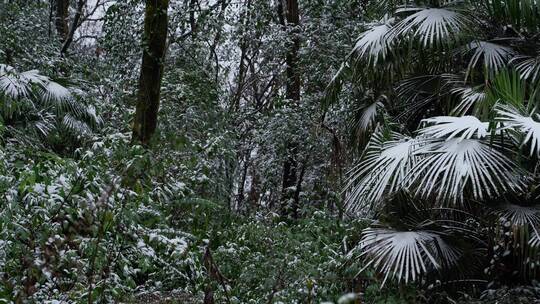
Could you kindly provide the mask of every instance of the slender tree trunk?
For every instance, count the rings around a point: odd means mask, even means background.
[[[12,65],[13,63],[13,51],[12,49],[9,49],[5,50],[5,63],[8,65]]]
[[[249,168],[250,156],[251,150],[249,150],[245,152],[243,165],[242,174],[240,182],[238,186],[238,191],[237,200],[236,204],[237,210],[241,210],[241,207],[244,201],[245,195],[245,189],[247,177],[248,170]]]
[[[77,10],[75,14],[73,22],[66,36],[61,50],[61,54],[63,55],[66,53],[70,46],[73,41],[74,36],[77,29],[80,25],[79,23],[80,23],[81,18],[84,7],[86,4],[87,0],[79,0],[77,6]]]
[[[244,8],[240,16],[239,23],[243,25],[242,27],[242,31],[240,34],[240,44],[239,42],[240,54],[239,71],[238,71],[236,92],[235,92],[232,103],[232,109],[235,111],[239,110],[242,97],[245,86],[245,82],[247,70],[246,63],[248,48],[248,42],[246,37],[244,37],[245,29],[250,26],[251,11],[251,0],[246,0],[244,4]]]
[[[297,0],[283,0],[281,5],[283,18],[279,19],[285,21],[292,42],[288,47],[286,58],[286,98],[295,105],[300,101],[300,92],[301,88],[300,75],[298,69],[298,53],[300,46],[300,42],[298,34],[299,18],[299,10]],[[297,190],[294,188],[299,186],[297,174],[298,163],[297,159],[298,147],[298,143],[291,142],[287,144],[286,154],[287,153],[283,169],[282,195],[281,204],[281,210],[282,216],[292,216],[296,218],[298,214],[299,202],[299,195],[296,195]]]
[[[298,71],[298,53],[300,46],[300,42],[298,33],[299,19],[299,9],[297,0],[285,0],[287,3],[286,13],[285,15],[290,32],[292,44],[289,48],[286,59],[287,68],[286,71],[287,76],[286,97],[293,102],[297,103],[300,99],[300,89],[301,85],[300,80],[300,75]]]
[[[133,125],[133,141],[138,142],[144,145],[148,145],[150,140],[156,129],[160,98],[160,90],[164,65],[164,58],[166,49],[167,29],[168,21],[167,12],[169,0],[146,0],[146,8],[144,24],[143,49],[143,57],[139,81],[138,95],[135,115]]]
[[[49,14],[48,31],[48,35],[49,39],[51,37],[52,29],[52,25],[54,18],[54,9],[55,7],[54,0],[49,0]]]
[[[219,45],[222,36],[225,19],[225,11],[230,2],[226,0],[219,0],[221,4],[217,19],[219,23],[217,31],[212,44],[210,47],[209,57],[208,59],[210,62],[213,58],[215,65],[215,80],[218,84],[220,69],[218,52],[216,51]]]
[[[192,37],[196,37],[197,33],[196,34],[197,28],[197,24],[195,16],[196,9],[197,11],[198,1],[196,0],[190,0],[189,7],[189,19]]]
[[[55,20],[55,25],[57,33],[60,38],[61,42],[64,43],[67,37],[69,30],[68,20],[69,18],[69,0],[55,0],[55,9],[56,13]]]

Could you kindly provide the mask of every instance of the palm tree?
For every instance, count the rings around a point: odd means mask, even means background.
[[[21,72],[10,66],[0,64],[0,126],[4,125],[12,137],[28,143],[38,144],[44,140],[51,145],[65,140],[65,136],[76,139],[90,135],[94,129],[103,122],[97,114],[94,107],[84,105],[80,97],[80,92],[74,88],[68,88],[41,74],[36,70]]]
[[[374,11],[381,12],[381,20],[367,23],[354,48],[328,87],[325,105],[329,106],[338,101],[343,88],[348,85],[358,91],[370,92],[363,98],[357,98],[362,115],[355,114],[355,129],[361,128],[370,137],[357,164],[351,169],[345,189],[348,212],[374,216],[374,226],[365,229],[359,248],[368,265],[383,273],[385,283],[388,278],[425,284],[438,280],[510,281],[518,277],[523,281],[538,278],[535,267],[539,260],[540,218],[538,188],[540,161],[540,114],[538,110],[538,85],[540,78],[540,0],[440,1],[385,1],[375,4]],[[478,267],[463,267],[473,259]],[[416,211],[411,220],[411,209]]]

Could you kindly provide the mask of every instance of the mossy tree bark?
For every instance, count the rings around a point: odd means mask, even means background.
[[[296,107],[300,100],[301,90],[301,81],[298,69],[298,54],[300,46],[299,31],[299,8],[297,0],[282,0],[281,6],[282,14],[282,21],[286,26],[291,37],[286,57],[286,98]],[[298,218],[299,198],[299,188],[301,185],[301,180],[299,180],[297,175],[298,167],[297,152],[298,154],[298,143],[292,142],[287,144],[286,154],[287,153],[284,165],[283,172],[281,212],[283,216],[291,216],[294,218]]]
[[[64,43],[68,35],[69,31],[69,26],[68,22],[69,16],[69,0],[57,0],[54,2],[56,15],[55,18],[55,26],[58,35],[62,43]]]
[[[137,100],[136,111],[133,123],[133,141],[141,144],[147,146],[156,129],[158,117],[160,98],[160,90],[163,72],[166,47],[168,18],[167,11],[170,0],[146,0],[146,7],[144,24],[143,45],[143,56],[140,74]]]

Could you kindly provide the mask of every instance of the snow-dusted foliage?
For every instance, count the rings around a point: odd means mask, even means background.
[[[416,280],[421,275],[434,268],[440,270],[443,264],[440,259],[448,259],[445,264],[453,264],[457,258],[457,254],[452,247],[445,243],[441,236],[433,232],[421,231],[398,231],[381,228],[368,228],[363,231],[362,241],[360,243],[360,249],[363,255],[370,257],[370,260],[365,267],[371,266],[385,274],[383,281],[383,286],[388,278],[395,278],[398,282],[403,280],[406,283]]]
[[[384,100],[384,113],[369,116],[357,115],[351,118],[359,125],[366,121],[378,128],[366,131],[370,139],[356,146],[361,152],[345,183],[346,208],[352,214],[373,216],[378,220],[375,227],[365,229],[359,248],[364,261],[375,268],[386,281],[390,278],[422,285],[436,284],[437,280],[451,282],[483,276],[498,283],[519,279],[526,281],[537,277],[539,223],[537,213],[539,194],[540,117],[538,111],[538,45],[531,46],[529,41],[535,41],[539,27],[536,1],[403,1],[395,7],[390,0],[380,4],[378,14],[371,16],[375,21],[381,16],[393,22],[365,28],[353,50],[360,56],[377,58],[377,65],[368,65],[352,56],[343,65],[347,72],[340,71],[339,86],[330,82],[326,104],[348,95],[342,92],[348,84],[360,92],[372,92],[371,101]],[[442,270],[434,249],[462,253],[468,257],[454,256],[450,269]],[[477,263],[478,252],[489,252],[484,269],[476,269],[468,263]],[[367,104],[361,94],[353,90],[351,103],[363,105]],[[455,239],[468,239],[470,244],[458,243]],[[497,231],[493,235],[485,234],[487,230]]]
[[[342,294],[360,294],[349,287],[355,278],[343,264],[359,264],[347,258],[344,248],[352,247],[363,225],[347,222],[328,230],[342,209],[339,186],[345,158],[344,119],[327,121],[327,128],[321,129],[320,102],[326,80],[332,77],[332,69],[348,52],[351,37],[360,27],[358,12],[365,9],[359,4],[344,0],[300,3],[302,25],[294,29],[279,20],[283,17],[276,1],[232,1],[226,0],[170,1],[166,56],[159,62],[164,65],[157,128],[150,145],[143,147],[130,140],[141,68],[141,54],[147,46],[143,28],[146,3],[137,0],[41,1],[0,1],[0,277],[0,303],[148,303],[166,301],[194,303],[213,297],[215,303],[294,303],[310,297],[312,302],[347,300]],[[290,188],[299,200],[298,223],[283,225],[276,214],[280,212],[284,161],[289,157],[289,150],[295,150],[299,182]],[[287,52],[291,35],[299,36],[298,71],[301,75],[301,100],[294,106],[285,95]],[[362,108],[365,119],[360,128],[366,131],[375,128],[384,106],[381,99]],[[369,297],[380,297],[374,289]]]
[[[382,199],[385,194],[394,192],[402,188],[407,177],[414,164],[414,158],[413,151],[418,143],[415,139],[407,137],[397,133],[392,134],[391,140],[385,140],[383,134],[379,133],[375,133],[367,147],[361,162],[351,170],[348,185],[346,186],[347,196],[347,205],[350,211],[366,212],[371,206],[375,206]]]
[[[539,1],[501,0],[366,0],[269,1],[193,0],[142,1],[138,0],[38,1],[0,1],[0,303],[286,303],[463,303],[455,297],[493,287],[540,281],[540,212],[540,92],[540,28]]]
[[[50,136],[62,137],[61,133],[67,133],[76,137],[87,136],[92,133],[94,128],[102,124],[102,119],[96,114],[94,106],[90,105],[86,106],[82,103],[82,96],[76,96],[79,90],[67,88],[34,70],[19,72],[9,65],[0,65],[0,114],[2,121],[8,121],[17,120],[24,125],[16,127],[19,129],[24,128],[26,132],[37,134],[46,139]],[[30,138],[23,133],[23,140]],[[12,132],[17,133],[17,129]]]

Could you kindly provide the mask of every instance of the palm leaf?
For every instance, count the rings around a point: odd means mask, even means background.
[[[486,144],[482,140],[453,138],[448,140],[426,140],[425,144],[414,152],[420,159],[411,171],[410,181],[416,188],[416,194],[427,198],[435,195],[438,201],[455,203],[463,201],[464,194],[470,189],[473,198],[481,200],[485,198],[498,195],[502,192],[521,189],[523,185],[522,181],[518,179],[519,171],[518,166],[496,148],[498,146]]]
[[[362,255],[368,257],[368,262],[364,268],[372,267],[385,275],[382,285],[384,285],[388,278],[395,278],[399,282],[403,280],[407,283],[419,279],[420,275],[436,269],[441,269],[443,264],[449,265],[453,264],[457,257],[456,251],[445,242],[438,233],[426,231],[400,231],[384,228],[368,228],[363,231],[360,246],[363,252]]]
[[[92,133],[92,131],[90,127],[89,127],[87,123],[80,120],[68,113],[63,116],[62,122],[62,126],[68,131],[77,136],[87,135],[91,133]]]
[[[362,113],[360,118],[358,121],[358,125],[359,129],[365,131],[373,127],[374,126],[377,115],[379,109],[384,107],[384,105],[380,102],[375,102],[367,106],[362,109]]]
[[[502,70],[495,78],[488,88],[487,92],[490,103],[492,104],[487,106],[495,105],[497,102],[520,107],[525,104],[526,94],[526,83],[524,82],[516,71]]]
[[[521,206],[513,204],[507,204],[499,210],[499,214],[504,218],[510,221],[513,225],[522,227],[523,226],[540,227],[540,209],[535,207]]]
[[[499,69],[507,65],[509,60],[515,53],[511,48],[490,42],[482,41],[475,41],[468,44],[465,49],[465,52],[474,52],[468,65],[467,76],[472,73],[473,68],[477,67],[481,59],[485,70],[487,71],[487,76],[491,76],[497,73]]]
[[[345,79],[349,69],[349,65],[345,62],[341,64],[341,65],[339,70],[335,73],[325,89],[324,97],[322,101],[322,105],[324,109],[330,108],[330,106],[338,101],[339,94],[341,93],[343,86],[344,79]]]
[[[0,65],[0,94],[8,97],[12,99],[12,100],[16,100],[30,96],[31,90],[28,79],[25,77],[21,77],[17,71],[13,68],[9,66]]]
[[[520,56],[516,56],[512,61],[514,64],[516,69],[519,73],[522,79],[528,80],[535,83],[538,82],[540,74],[540,57]]]
[[[460,140],[475,138],[481,139],[487,137],[488,133],[489,123],[483,122],[473,116],[452,117],[450,116],[440,116],[422,120],[424,124],[432,125],[418,131],[422,134],[434,138],[449,140],[457,137]]]
[[[83,111],[80,105],[76,103],[74,97],[69,89],[57,83],[52,81],[48,81],[41,86],[39,92],[42,101],[44,101],[46,105],[52,106],[55,110],[57,115],[61,115],[63,113],[70,112],[75,115],[80,115]]]
[[[389,19],[385,17],[380,24],[373,26],[368,30],[362,33],[359,37],[353,50],[353,53],[356,54],[357,58],[365,59],[371,63],[376,64],[378,60],[384,60],[391,46],[391,41],[388,35],[392,28],[391,24],[395,21],[393,18]]]
[[[502,129],[513,129],[520,133],[524,137],[521,141],[521,147],[530,144],[530,157],[534,154],[540,157],[540,115],[537,114],[533,114],[525,116],[518,110],[514,107],[507,105],[497,105],[497,111],[498,115],[497,120],[501,122],[503,125]]]
[[[457,40],[467,26],[468,20],[464,15],[454,10],[439,8],[429,8],[425,9],[417,8],[400,9],[397,13],[408,12],[415,12],[396,24],[392,32],[392,36],[397,36],[412,35],[412,37],[418,39],[424,47],[438,44],[447,45],[453,41]]]
[[[411,152],[416,143],[415,139],[407,137],[397,133],[393,133],[390,139],[386,140],[382,132],[378,131],[372,137],[360,162],[353,168],[349,174],[348,182],[345,188],[347,193],[346,204],[348,210],[352,212],[357,212],[362,210],[366,207],[371,208],[376,207],[385,194],[393,193],[402,187],[402,185],[414,162]]]
[[[487,97],[486,93],[477,89],[471,88],[461,88],[452,90],[452,93],[456,93],[460,95],[460,101],[458,105],[451,111],[451,114],[456,115],[464,115],[469,112],[478,105],[482,105],[485,101]]]

